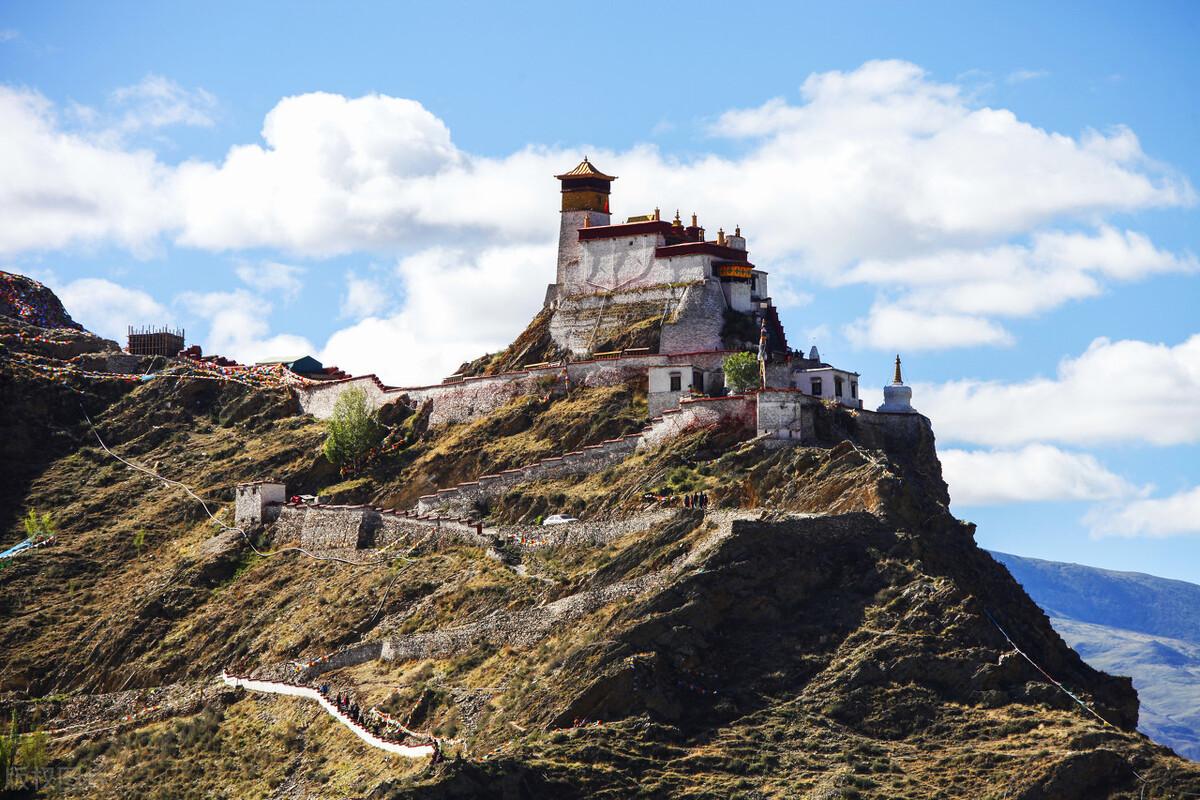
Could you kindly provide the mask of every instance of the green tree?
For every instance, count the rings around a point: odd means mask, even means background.
[[[326,458],[345,472],[356,473],[361,469],[368,451],[380,442],[383,432],[376,411],[370,407],[366,393],[356,388],[345,391],[338,397],[331,417],[327,423],[328,434],[323,447]]]
[[[144,529],[140,529],[133,535],[133,542],[139,558],[146,539],[146,532]]]
[[[36,541],[43,540],[55,535],[56,531],[49,512],[39,514],[36,510],[31,509],[23,521],[24,528],[28,538]]]
[[[723,362],[723,367],[726,385],[735,393],[742,393],[748,390],[759,386],[760,376],[758,359],[755,354],[748,352],[739,352],[726,357]]]

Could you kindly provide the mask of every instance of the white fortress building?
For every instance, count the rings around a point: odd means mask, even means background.
[[[559,176],[561,205],[555,282],[547,287],[542,318],[549,314],[548,331],[554,345],[535,363],[510,363],[506,371],[449,377],[439,384],[407,388],[386,386],[372,375],[316,383],[297,389],[303,410],[322,418],[330,415],[336,396],[349,387],[361,387],[376,407],[401,400],[413,406],[432,402],[431,425],[479,417],[523,394],[544,390],[547,379],[554,378],[565,392],[572,386],[612,384],[641,376],[646,382],[649,416],[655,418],[695,399],[728,397],[723,360],[735,352],[754,351],[761,362],[759,393],[769,393],[770,427],[780,419],[800,419],[799,407],[818,400],[860,412],[859,374],[823,362],[815,346],[806,354],[791,349],[769,293],[767,273],[750,262],[747,240],[739,225],[729,235],[721,227],[711,239],[693,213],[687,226],[677,211],[671,221],[663,220],[658,209],[614,223],[610,207],[611,188],[617,177],[603,173],[587,159]],[[910,389],[901,383],[898,356],[894,379],[878,412],[886,414],[913,414]],[[765,401],[759,396],[761,433]]]

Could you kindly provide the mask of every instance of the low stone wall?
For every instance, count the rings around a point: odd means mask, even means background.
[[[381,517],[381,525],[376,534],[376,546],[382,548],[397,544],[412,546],[420,542],[434,550],[457,545],[485,547],[491,544],[490,534],[494,529],[486,529],[481,533],[476,525],[464,523],[456,519],[424,519],[394,512],[384,512]]]
[[[371,508],[363,506],[334,506],[310,506],[305,508],[300,537],[301,547],[313,550],[336,549],[362,549],[375,546],[375,533],[380,526],[380,513]]]
[[[662,509],[619,519],[597,520],[582,520],[578,522],[558,525],[524,525],[502,526],[492,529],[484,529],[489,533],[512,542],[525,549],[532,550],[547,548],[581,546],[602,546],[632,533],[644,531],[669,520],[681,512],[675,509]]]
[[[755,398],[744,394],[715,398],[694,398],[681,401],[679,408],[668,411],[649,425],[643,432],[637,449],[642,450],[654,447],[690,431],[713,426],[727,426],[744,431],[748,436],[755,430]]]
[[[472,514],[477,503],[497,497],[517,485],[535,480],[543,480],[598,471],[622,460],[635,449],[640,436],[633,434],[621,438],[610,440],[556,457],[545,459],[524,467],[505,471],[499,474],[481,476],[476,480],[421,497],[416,510],[423,515],[438,509],[464,515]]]
[[[374,375],[304,385],[295,388],[302,411],[321,419],[329,418],[340,394],[354,387],[363,390],[371,407],[378,408],[406,396],[414,404],[432,402],[430,425],[468,421],[491,412],[519,396],[565,390],[568,386],[597,386],[616,385],[645,375],[650,367],[674,364],[689,364],[710,370],[720,368],[727,351],[713,351],[668,354],[648,353],[573,362],[566,365],[567,381],[563,380],[563,364],[558,364],[489,376],[472,377],[440,384],[409,388],[387,387]]]

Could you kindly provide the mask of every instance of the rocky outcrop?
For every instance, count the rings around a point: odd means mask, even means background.
[[[64,329],[83,330],[82,326],[75,322],[66,311],[61,302],[51,290],[36,280],[21,275],[0,271],[0,316],[9,317],[30,325],[45,329]]]

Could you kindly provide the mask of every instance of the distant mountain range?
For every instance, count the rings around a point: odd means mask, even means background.
[[[1133,572],[1122,572],[992,552],[1045,611],[1059,633],[1089,664],[1112,674],[1131,675],[1142,703],[1139,728],[1153,739],[1194,760],[1200,760],[1200,585]]]

